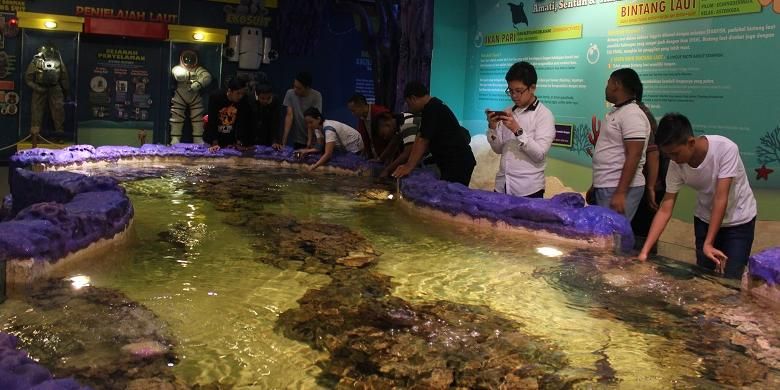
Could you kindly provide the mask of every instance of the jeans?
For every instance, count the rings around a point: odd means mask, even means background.
[[[636,212],[645,190],[645,186],[638,186],[636,187],[630,187],[626,195],[624,215],[630,222]],[[614,193],[616,191],[616,187],[611,187],[607,188],[594,188],[594,193],[597,205],[607,208],[610,208],[610,203]]]
[[[713,245],[717,249],[721,250],[728,258],[724,272],[725,278],[740,279],[748,262],[754,237],[755,227],[755,216],[751,221],[741,225],[726,227],[721,227],[717,233]],[[703,254],[703,245],[706,237],[709,224],[694,216],[695,243],[696,249],[697,265],[710,270],[715,270],[715,263]]]

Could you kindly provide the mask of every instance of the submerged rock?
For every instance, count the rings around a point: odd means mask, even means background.
[[[254,170],[244,171],[223,167],[217,167],[210,170],[209,175],[195,180],[182,183],[185,188],[196,197],[212,202],[217,210],[226,212],[262,210],[265,204],[282,202],[284,193],[283,188],[267,180],[237,180],[237,172],[243,173],[242,178],[253,174]]]
[[[206,224],[202,223],[186,222],[181,221],[171,224],[168,230],[158,233],[159,240],[170,244],[177,248],[191,250],[206,238],[208,228]]]
[[[590,301],[578,304],[592,307],[595,315],[620,320],[639,331],[684,341],[687,351],[700,356],[703,377],[688,385],[704,386],[703,381],[707,381],[707,386],[755,386],[766,388],[771,378],[768,374],[771,369],[780,371],[780,329],[776,325],[777,317],[773,310],[759,307],[736,289],[704,279],[690,269],[681,269],[671,264],[628,261],[623,258],[580,252],[567,256],[560,265],[546,270],[537,270],[534,275],[546,278],[552,285],[562,285],[560,289],[579,301],[586,295]]]
[[[73,377],[81,383],[96,388],[115,388],[124,389],[132,380],[150,378],[175,384],[175,379],[168,364],[177,361],[171,347],[174,343],[166,324],[144,306],[131,300],[118,291],[90,286],[75,286],[65,280],[48,281],[37,286],[19,301],[12,303],[22,306],[14,310],[14,315],[0,319],[4,321],[6,331],[19,336],[25,349],[58,377]]]
[[[517,323],[492,312],[489,308],[443,301],[412,304],[391,295],[390,278],[364,269],[345,269],[332,272],[332,283],[320,289],[310,290],[299,300],[300,307],[281,313],[275,329],[290,337],[331,353],[329,359],[320,362],[323,372],[319,380],[323,385],[343,388],[560,388],[581,380],[596,380],[595,375],[587,378],[565,377],[557,373],[568,367],[568,360],[556,346],[540,338],[524,334]]]
[[[269,255],[259,258],[261,262],[282,268],[290,268],[312,273],[329,273],[338,268],[361,268],[369,265],[380,255],[364,237],[341,225],[310,222],[299,222],[293,218],[264,213],[254,216],[248,224],[262,239],[254,246]]]

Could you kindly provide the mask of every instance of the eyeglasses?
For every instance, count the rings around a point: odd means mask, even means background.
[[[527,91],[530,89],[528,88],[522,89],[514,89],[508,88],[505,90],[505,94],[508,96],[516,95],[521,96]]]

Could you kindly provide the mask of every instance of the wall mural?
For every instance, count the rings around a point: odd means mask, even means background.
[[[467,2],[470,12],[468,52],[463,119],[472,132],[481,132],[484,125],[484,110],[507,106],[504,75],[512,63],[523,60],[534,64],[539,75],[536,95],[554,112],[557,123],[573,125],[570,146],[552,148],[551,157],[589,166],[591,141],[598,122],[608,109],[604,96],[604,89],[610,73],[618,68],[631,67],[638,72],[644,84],[644,101],[658,119],[667,112],[680,112],[692,119],[696,134],[722,134],[737,142],[753,186],[759,188],[780,188],[780,174],[774,173],[780,166],[780,113],[775,109],[780,96],[775,78],[780,51],[767,49],[780,47],[777,26],[780,21],[780,8],[777,0],[739,0],[731,1],[701,0],[657,0],[631,3],[619,0],[472,1]]]

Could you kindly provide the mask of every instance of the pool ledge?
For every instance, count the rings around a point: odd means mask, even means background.
[[[281,150],[259,146],[240,151],[229,148],[211,153],[205,145],[181,144],[170,146],[146,144],[140,147],[76,145],[59,150],[35,149],[20,151],[11,158],[11,171],[9,177],[13,194],[26,194],[13,201],[15,216],[21,206],[27,207],[36,202],[52,202],[64,205],[65,212],[55,210],[33,210],[28,216],[49,212],[48,219],[53,221],[68,215],[71,199],[81,198],[77,211],[82,214],[94,206],[102,209],[91,211],[92,219],[106,226],[76,240],[32,240],[23,234],[16,234],[17,240],[0,239],[0,259],[8,257],[8,240],[17,253],[9,258],[35,261],[46,258],[53,262],[85,248],[102,239],[111,242],[121,239],[132,218],[133,209],[123,190],[113,178],[95,176],[87,178],[84,182],[64,180],[65,189],[50,185],[47,190],[24,188],[31,179],[13,182],[23,176],[33,175],[30,169],[52,175],[78,175],[66,170],[90,167],[112,166],[116,164],[146,166],[157,164],[183,164],[228,165],[232,167],[285,167],[304,170],[319,157],[311,154],[302,159],[296,157],[293,149],[288,147]],[[407,178],[401,180],[399,189],[407,208],[414,207],[415,212],[460,223],[511,232],[517,231],[548,239],[562,240],[595,249],[630,251],[635,241],[627,220],[613,211],[597,206],[586,206],[582,195],[575,193],[563,193],[548,199],[529,199],[469,188],[460,184],[437,180],[430,171],[417,170]],[[377,171],[377,165],[353,154],[336,154],[327,165],[316,171],[350,175],[370,175]],[[761,261],[750,267],[751,276],[763,281],[776,290],[780,277],[768,271],[780,266],[780,255],[775,251],[755,257]],[[15,273],[38,276],[37,268],[29,266]],[[18,241],[28,245],[22,251]],[[95,224],[82,222],[88,228]],[[2,222],[0,232],[8,222]]]
[[[86,247],[70,253],[54,261],[50,261],[33,258],[21,259],[23,258],[10,259],[6,265],[6,275],[7,292],[10,296],[18,289],[26,288],[36,282],[54,276],[65,276],[69,268],[87,259],[92,259],[97,256],[110,254],[117,247],[127,242],[131,236],[133,220],[131,218],[125,229],[108,238],[102,238]]]
[[[542,230],[530,229],[519,226],[513,226],[506,222],[493,220],[486,218],[476,218],[464,213],[454,214],[415,204],[413,201],[402,198],[399,201],[403,208],[409,213],[415,215],[428,217],[443,221],[455,222],[459,225],[470,226],[480,229],[490,230],[503,234],[521,234],[541,240],[553,240],[568,245],[578,246],[580,247],[585,246],[592,249],[604,251],[614,251],[617,246],[617,242],[610,236],[594,236],[587,238],[578,238],[565,236]]]
[[[755,254],[751,256],[748,265],[749,273],[747,273],[743,279],[743,291],[748,291],[753,296],[780,308],[780,247],[773,247]]]
[[[596,206],[586,206],[583,197],[577,193],[565,193],[559,194],[550,199],[534,199],[519,197],[488,191],[472,189],[457,183],[452,183],[436,180],[432,172],[416,171],[402,182],[400,188],[402,198],[408,207],[414,207],[416,213],[420,212],[442,219],[503,231],[526,233],[544,239],[554,239],[598,250],[626,252],[633,248],[634,240],[630,225],[626,219],[612,210]]]
[[[10,174],[11,194],[10,200],[4,204],[5,219],[0,225],[0,260],[5,261],[5,277],[11,291],[17,286],[31,283],[81,258],[96,254],[100,250],[120,241],[126,237],[132,222],[134,210],[124,190],[114,178],[99,176],[87,176],[71,172],[34,172],[17,168]]]

